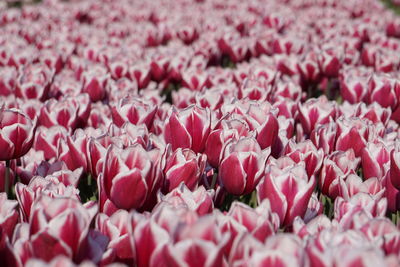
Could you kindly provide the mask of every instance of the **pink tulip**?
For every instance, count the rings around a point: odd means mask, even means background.
[[[54,70],[50,69],[44,64],[28,64],[23,70],[18,78],[16,89],[16,96],[26,99],[32,99],[45,100],[47,97],[47,95],[51,81],[54,75]]]
[[[166,192],[169,192],[178,187],[181,182],[184,182],[187,187],[191,190],[194,190],[197,186],[204,172],[206,161],[206,156],[204,155],[194,153],[191,149],[186,149],[178,148],[167,157],[165,166],[163,171],[165,178],[163,187]]]
[[[234,119],[230,120],[226,119],[225,120],[221,120],[221,122],[210,134],[207,139],[205,146],[205,153],[207,156],[207,161],[214,167],[218,167],[225,144],[231,140],[236,140],[241,137],[245,137],[250,135],[250,133],[247,124],[243,121],[238,119]]]
[[[395,79],[387,75],[376,75],[374,74],[369,81],[368,86],[369,102],[371,103],[375,102],[379,103],[383,107],[391,107],[392,109],[396,106],[398,101],[396,95],[396,88],[398,85]]]
[[[361,159],[355,156],[353,150],[349,150],[345,152],[341,151],[337,151],[333,153],[323,161],[320,177],[319,184],[322,193],[331,197],[334,198],[340,194],[340,188],[341,180],[346,178],[350,174],[355,174],[359,166]]]
[[[336,119],[337,113],[337,107],[335,102],[329,102],[326,97],[321,97],[317,99],[311,99],[307,100],[304,104],[298,104],[298,118],[300,121],[305,133],[309,134],[319,125],[328,123],[332,119]]]
[[[19,110],[15,109],[6,109],[2,108],[0,111],[0,127],[1,131],[0,136],[0,148],[1,146],[0,160],[6,160],[15,159],[20,157],[24,155],[31,149],[33,142],[35,132],[36,128],[36,120],[32,120],[26,115]]]
[[[265,164],[270,153],[270,148],[262,150],[254,138],[243,138],[236,141],[231,141],[225,146],[219,169],[219,178],[225,189],[231,194],[238,195],[248,194],[252,192],[264,175]]]
[[[156,112],[158,108],[152,104],[147,102],[140,99],[131,99],[125,98],[120,101],[116,106],[112,107],[112,115],[113,121],[117,126],[121,127],[127,121],[133,124],[139,124],[143,123],[150,129]]]
[[[362,151],[365,147],[370,137],[370,126],[371,124],[360,119],[355,117],[348,119],[341,117],[336,121],[338,126],[336,142],[336,149],[344,151],[351,149],[354,151],[356,156],[361,156]]]
[[[96,228],[106,236],[109,238],[108,248],[115,252],[116,256],[116,260],[128,262],[133,263],[136,257],[135,252],[134,244],[131,240],[130,235],[132,235],[132,231],[131,226],[129,222],[131,218],[128,212],[124,210],[120,210],[109,217],[101,212],[96,218]]]
[[[390,161],[390,154],[388,150],[383,143],[373,143],[369,142],[366,147],[362,150],[361,157],[363,172],[364,179],[368,179],[372,177],[382,178],[385,174],[384,165]]]
[[[42,195],[46,195],[52,198],[59,197],[68,197],[73,198],[79,200],[79,191],[75,187],[70,185],[66,185],[60,181],[57,176],[46,176],[45,178],[38,176],[31,179],[28,185],[25,185],[21,183],[17,183],[15,187],[17,194],[17,198],[20,208],[20,213],[21,217],[24,221],[28,221],[30,217],[32,209],[32,206],[36,199]]]
[[[211,131],[211,117],[210,110],[197,107],[193,105],[180,111],[172,108],[165,123],[165,131],[164,135],[166,142],[171,144],[173,150],[179,148],[189,148],[198,153],[204,151],[206,141]]]
[[[57,158],[65,163],[70,170],[75,170],[82,167],[84,172],[86,172],[88,167],[87,158],[87,145],[88,139],[81,129],[77,129],[72,136],[68,136],[64,139],[60,139],[58,146]]]
[[[192,191],[182,182],[180,185],[164,196],[159,196],[159,205],[163,205],[167,203],[177,208],[183,206],[187,209],[195,211],[201,216],[212,212],[214,207],[213,196],[214,198],[215,192],[212,190],[207,190],[202,186],[198,187],[196,190]]]
[[[158,182],[159,176],[158,172],[159,172],[158,166],[153,162],[149,153],[144,150],[142,146],[137,144],[124,149],[119,149],[113,145],[109,147],[105,158],[101,177],[100,178],[100,185],[104,190],[106,195],[116,207],[129,210],[133,208],[139,208],[143,206],[149,193]]]
[[[315,180],[314,176],[308,177],[306,172],[303,166],[294,166],[281,169],[279,167],[272,165],[267,166],[266,176],[257,187],[258,197],[259,202],[266,198],[270,200],[272,210],[278,214],[280,219],[281,225],[291,225],[296,216],[304,216],[315,185]]]
[[[58,101],[54,99],[49,99],[51,100],[46,101],[44,105],[41,109],[39,119],[40,124],[48,128],[59,125],[62,126],[69,131],[73,131],[76,127],[78,123],[78,112],[80,107],[73,105],[69,99],[65,99],[64,101]]]
[[[391,151],[390,154],[390,178],[391,182],[395,188],[400,189],[400,153],[397,147]]]
[[[361,102],[366,99],[367,94],[368,90],[368,76],[357,68],[347,70],[339,75],[340,82],[341,88],[341,94],[342,98],[352,104]]]
[[[32,207],[32,212],[30,218],[30,226],[29,233],[32,237],[30,241],[34,255],[39,258],[48,261],[58,255],[63,255],[71,257],[78,257],[81,246],[88,237],[90,224],[97,210],[96,205],[89,205],[83,206],[77,199],[59,198],[52,198],[41,195],[34,203]]]
[[[6,67],[8,68],[3,68],[1,69],[0,88],[0,95],[2,96],[6,96],[10,95],[15,92],[14,91],[16,86],[17,76],[17,71],[16,69],[11,67]]]
[[[317,150],[317,149],[310,140],[306,140],[306,141],[295,143],[293,141],[289,141],[285,147],[283,152],[285,156],[289,157],[298,163],[303,162],[306,164],[306,170],[309,177],[317,175],[321,167],[324,156],[322,149]]]
[[[93,102],[99,101],[103,99],[105,97],[106,93],[106,89],[109,78],[109,74],[107,74],[106,70],[101,68],[96,68],[82,73],[82,83],[83,85],[82,92],[86,93],[90,96],[90,100]]]
[[[0,193],[0,201],[2,205],[1,206],[0,212],[1,216],[0,223],[0,227],[2,234],[10,239],[11,239],[15,227],[18,221],[18,213],[16,209],[17,205],[18,205],[16,201],[14,200],[8,200],[7,197],[6,193]]]

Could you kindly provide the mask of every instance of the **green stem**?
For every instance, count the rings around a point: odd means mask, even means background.
[[[9,194],[10,178],[10,160],[6,160],[5,178],[5,183],[4,190],[6,193],[9,198]]]
[[[214,173],[211,185],[211,189],[214,189],[217,181],[218,174],[216,173]]]
[[[87,183],[89,187],[92,185],[92,178],[91,174],[88,174],[87,177]]]
[[[250,206],[254,208],[256,208],[258,206],[257,195],[257,191],[255,190],[251,193],[251,197],[249,205]]]

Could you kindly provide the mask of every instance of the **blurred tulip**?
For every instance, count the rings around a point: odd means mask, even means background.
[[[36,128],[36,120],[32,120],[26,115],[19,110],[15,109],[6,109],[2,108],[0,111],[0,127],[1,131],[0,136],[0,145],[1,151],[0,156],[0,160],[9,160],[18,158],[26,154],[30,150],[32,146]]]

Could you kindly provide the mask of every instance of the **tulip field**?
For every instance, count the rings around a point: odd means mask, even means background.
[[[70,0],[14,1],[0,1],[0,266],[68,267],[76,266],[199,267],[322,267],[363,267],[400,266],[400,17],[400,1],[355,0]]]

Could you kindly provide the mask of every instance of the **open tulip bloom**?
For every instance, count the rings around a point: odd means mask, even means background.
[[[400,266],[400,15],[400,1],[390,0],[255,0],[251,1],[229,0],[79,0],[0,0],[0,265],[13,267],[34,266],[61,266],[216,267],[299,266],[303,267]]]

